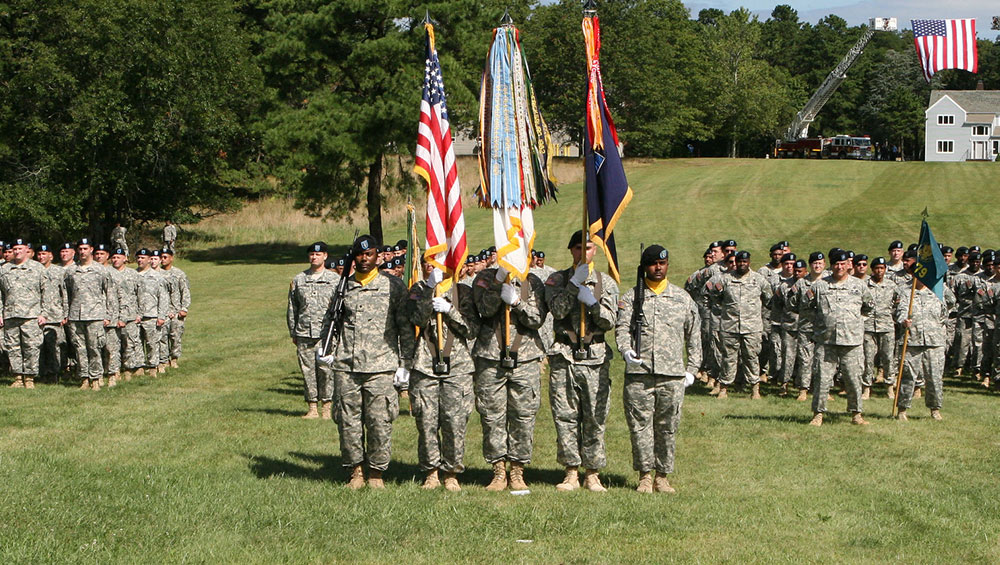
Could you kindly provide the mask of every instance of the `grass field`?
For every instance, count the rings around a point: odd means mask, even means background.
[[[553,487],[563,475],[555,460],[554,429],[546,397],[537,420],[534,460],[526,475],[533,494],[522,497],[484,492],[490,474],[481,455],[481,430],[477,413],[470,419],[463,493],[423,492],[419,487],[414,424],[406,412],[396,421],[388,490],[380,492],[346,490],[334,423],[298,419],[304,408],[294,353],[283,322],[288,281],[304,266],[302,248],[317,238],[344,246],[352,227],[303,219],[284,202],[263,202],[237,214],[183,227],[179,265],[191,276],[193,300],[181,369],[96,393],[78,391],[71,385],[43,385],[33,392],[0,388],[0,563],[327,562],[435,563],[496,562],[544,563],[755,562],[840,563],[1000,563],[1000,446],[997,416],[1000,399],[965,381],[946,380],[944,422],[932,422],[918,400],[907,425],[892,421],[884,394],[866,403],[867,429],[849,426],[845,400],[834,400],[827,426],[810,428],[808,406],[772,394],[753,403],[743,395],[716,402],[700,384],[689,389],[679,436],[675,496],[637,494],[621,400],[621,360],[613,362],[613,401],[607,429],[609,493],[557,493]],[[839,246],[879,256],[892,239],[915,240],[924,206],[939,242],[1000,248],[1000,224],[984,200],[1000,182],[1000,166],[975,163],[949,164],[734,160],[680,160],[632,164],[628,174],[637,196],[619,224],[619,249],[624,272],[634,272],[639,242],[663,244],[671,250],[671,278],[678,283],[696,268],[708,240],[733,237],[761,263],[771,242],[787,238],[796,253]],[[579,222],[579,183],[563,186],[561,201],[538,211],[539,243],[556,267],[566,264],[565,241]],[[489,246],[490,216],[485,211],[466,208],[472,248]],[[402,237],[403,223],[387,225],[387,240]]]

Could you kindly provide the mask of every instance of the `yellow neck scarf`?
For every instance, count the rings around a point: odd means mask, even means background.
[[[363,286],[367,286],[371,282],[377,277],[379,273],[378,268],[374,268],[366,274],[361,273],[356,271],[354,275],[355,280]]]
[[[654,282],[648,279],[649,278],[644,278],[644,280],[646,287],[657,295],[660,295],[667,287],[669,283],[667,278],[659,282]]]

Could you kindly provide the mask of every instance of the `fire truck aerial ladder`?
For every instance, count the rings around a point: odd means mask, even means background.
[[[791,142],[808,137],[808,129],[818,113],[846,78],[846,73],[853,65],[873,36],[876,31],[895,31],[897,27],[897,18],[870,18],[868,27],[857,42],[840,62],[829,74],[806,104],[798,113],[786,132],[785,141]]]

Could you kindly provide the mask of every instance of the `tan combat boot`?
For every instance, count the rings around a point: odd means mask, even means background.
[[[706,376],[708,376],[706,383],[705,383],[707,387],[712,388],[714,389],[717,385],[717,380],[711,377],[706,374]]]
[[[122,373],[122,378],[124,382],[130,382],[133,376],[133,370],[127,369],[125,369]]]
[[[943,418],[939,409],[932,409],[931,412],[931,416],[933,420],[939,421],[943,420]]]
[[[717,398],[720,399],[728,398],[727,387],[724,387],[724,386],[719,388],[719,392],[718,393]]]
[[[83,378],[81,383],[80,390],[88,390],[91,388],[89,379],[85,378]]]
[[[703,371],[699,371],[697,375],[697,379],[701,382],[703,383],[707,383],[709,379],[707,373]]]
[[[508,486],[506,466],[505,461],[501,460],[493,463],[493,467],[494,475],[492,480],[485,488],[486,491],[495,492],[505,490]]]
[[[29,389],[35,389],[34,381],[34,377],[33,376],[29,376],[25,375],[23,379],[24,383],[24,388]]]
[[[608,490],[601,484],[598,470],[587,469],[585,472],[583,487],[584,488],[592,492],[605,492]]]
[[[768,375],[765,373],[764,373],[760,375],[760,382],[765,383],[765,384],[768,383]]]
[[[869,423],[865,420],[860,412],[856,413],[852,416],[851,423],[857,425],[869,425]]]
[[[580,487],[578,472],[578,467],[565,467],[565,476],[562,482],[556,485],[557,491],[564,492],[568,492],[576,490]]]
[[[317,408],[317,402],[308,402],[307,404],[308,408],[307,413],[300,418],[304,419],[317,419],[320,417]]]
[[[144,368],[140,367],[133,371],[133,377],[141,377],[145,376],[145,372]]]
[[[97,380],[99,388],[102,387],[104,387],[106,383],[104,376],[102,376]]]
[[[14,375],[14,379],[13,383],[8,388],[26,388],[23,380],[22,375]]]
[[[900,410],[897,415],[897,420],[904,422],[908,421],[908,417],[906,413],[906,410]]]
[[[157,366],[156,371],[158,374],[162,374],[166,373],[167,365],[166,363],[161,363]]]
[[[357,490],[361,488],[365,485],[365,479],[362,467],[361,465],[355,465],[352,469],[350,479],[347,486],[353,490]]]
[[[895,387],[892,385],[890,385],[887,391],[887,398],[891,400],[895,399]]]
[[[712,390],[707,394],[714,396],[720,394],[721,390],[721,386],[718,382],[717,379],[712,385]]]
[[[369,469],[368,485],[370,489],[384,489],[385,485],[382,476],[382,471]]]
[[[805,402],[808,398],[808,390],[804,388],[800,390],[798,396],[796,397],[796,401],[801,402]]]
[[[170,368],[175,368],[175,369],[179,367],[177,358],[171,358],[169,365]]]
[[[861,399],[863,400],[867,400],[871,397],[870,396],[871,387],[865,386],[862,393]]]
[[[458,481],[455,473],[447,472],[443,472],[444,480],[443,482],[445,490],[452,492],[460,492],[461,488]]]
[[[91,380],[91,390],[95,391],[99,391],[102,387],[100,379],[93,379],[95,380]]]
[[[322,402],[321,409],[321,418],[325,420],[332,420],[332,401],[326,401]]]
[[[652,473],[649,471],[641,473],[640,474],[639,482],[636,491],[640,493],[653,493],[653,482]]]
[[[433,469],[428,472],[425,478],[425,480],[421,488],[426,489],[434,489],[442,485],[438,477],[438,469]]]
[[[529,490],[524,480],[523,474],[524,472],[524,464],[516,462],[511,462],[510,477],[510,490],[515,491],[525,491]]]
[[[672,494],[677,492],[668,482],[667,475],[657,472],[656,476],[654,480],[653,487],[656,492],[664,493],[668,493]]]
[[[823,413],[817,412],[809,423],[809,425],[818,427],[822,426],[823,420]]]
[[[987,389],[990,388],[991,384],[991,378],[986,376],[982,382],[982,386]]]
[[[116,373],[111,374],[109,377],[108,383],[108,387],[115,387],[118,383],[120,374],[116,372]]]
[[[916,388],[913,393],[913,398],[921,398],[922,396],[922,388]]]
[[[751,400],[752,399],[761,399],[760,389],[760,385],[761,384],[757,383],[752,386]],[[720,393],[721,395],[721,390]]]

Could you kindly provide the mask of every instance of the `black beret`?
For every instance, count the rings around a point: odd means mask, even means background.
[[[82,245],[92,245],[92,243],[89,238],[82,238],[77,242],[76,246],[78,247]]]
[[[883,265],[883,266],[887,265],[887,262],[885,258],[880,256],[875,258],[871,261],[870,266],[873,267],[879,265]]]
[[[470,264],[475,262],[477,258],[475,255],[469,255],[466,260],[466,264]]]
[[[903,258],[914,258],[914,260],[917,256],[917,254],[915,250],[908,250],[903,254]]]
[[[60,247],[60,249],[74,249],[74,245],[73,244],[68,242],[64,242]]]
[[[968,261],[972,262],[981,260],[981,255],[977,252],[970,252],[969,254]]]
[[[830,259],[831,263],[835,263],[848,260],[849,257],[846,251],[842,250],[836,250],[830,254]]]
[[[811,263],[820,260],[825,260],[825,256],[822,252],[816,251],[818,252],[812,252],[809,257],[809,262]]]
[[[889,244],[888,250],[890,251],[894,249],[901,249],[903,248],[903,244],[900,240],[896,240]]]
[[[29,242],[26,244],[29,249],[34,249],[34,247],[33,243]]]
[[[990,254],[995,254],[996,252],[995,250],[991,249],[987,249],[982,252],[983,255]]]
[[[396,245],[394,247],[393,245],[392,251],[400,251],[406,249],[404,248],[399,247],[401,246]]]
[[[307,247],[307,253],[320,252],[324,253],[328,252],[328,247],[326,243],[322,241],[317,241],[319,242],[315,242]]]
[[[97,251],[106,251],[110,252],[110,251],[109,247],[105,244],[101,243],[96,246],[94,250]]]
[[[51,248],[46,244],[40,244],[37,251],[41,252],[46,251],[51,252]]]
[[[790,245],[790,243],[786,240],[784,240],[777,243],[777,245],[779,245],[783,247],[789,247]]]
[[[377,242],[373,236],[365,234],[359,237],[353,242],[351,249],[352,256],[355,256],[369,250],[377,250]]]
[[[704,252],[703,257],[707,257],[715,255],[711,248],[709,248]]]
[[[941,250],[943,254],[954,253],[954,249],[948,246],[943,246],[942,245]]]
[[[735,259],[738,261],[745,260],[749,260],[751,256],[750,252],[743,250],[739,251],[735,254]]]
[[[853,261],[855,265],[863,261],[866,262],[869,260],[868,256],[864,254],[857,254],[853,257]]]
[[[722,247],[723,242],[718,240],[714,241],[709,244],[709,248],[717,248]]]
[[[175,252],[171,249],[166,247],[162,249],[161,250],[161,255],[167,255],[174,256]]]
[[[160,257],[162,254],[161,250],[157,249],[155,249],[150,252],[150,254],[151,256],[156,257]]]
[[[725,241],[724,246],[727,247],[736,247],[738,246],[736,241],[732,239],[730,239]]]
[[[776,243],[770,247],[769,253],[774,253],[775,251],[779,251],[783,250],[784,246],[779,243]]]
[[[974,246],[970,246],[969,249],[970,253],[973,252],[980,252],[981,250],[980,246],[976,245],[972,245]]]
[[[394,258],[393,263],[394,266],[405,266],[406,258],[401,256],[399,257]]]
[[[567,249],[572,249],[574,246],[582,244],[583,240],[583,230],[578,230],[573,233],[571,237],[567,246]]]
[[[828,257],[832,256],[835,252],[841,251],[845,251],[841,248],[839,247],[835,247],[830,249],[827,255]]]
[[[395,245],[395,247],[400,250],[404,250],[408,248],[408,244],[407,240],[403,239],[400,239]]]
[[[14,246],[19,246],[23,245],[24,246],[28,245],[27,241],[25,239],[21,238],[17,238],[7,244],[13,247]]]
[[[546,256],[544,251],[538,251],[537,253],[537,257],[540,258],[545,258]]]
[[[981,254],[983,262],[993,262],[995,259],[995,252],[990,250],[986,250]]]
[[[801,269],[806,268],[806,264],[804,261],[800,260],[796,260],[794,266],[795,269]]]
[[[346,266],[348,259],[344,257],[340,257],[336,259],[336,265],[342,267]]]
[[[961,247],[957,248],[956,253],[958,255],[968,254],[969,253],[969,249],[968,248],[964,246],[959,246]]]
[[[911,243],[908,247],[907,250],[910,251],[915,251],[917,250],[919,246],[915,243]]]
[[[145,248],[140,248],[136,254],[138,256],[147,256],[151,255],[149,250]]]
[[[781,257],[780,262],[782,263],[791,261],[792,262],[798,261],[797,260],[797,256],[793,253],[786,253]]]
[[[490,246],[488,249],[488,250],[491,254],[497,252],[497,248],[494,246]]]
[[[533,257],[537,257],[537,251],[533,249],[531,252],[531,256]]]
[[[126,256],[126,255],[125,251],[121,248],[115,248],[111,254],[114,255],[119,255]]]
[[[645,267],[650,265],[661,259],[669,259],[669,254],[668,250],[661,246],[656,244],[653,244],[643,250],[641,257],[641,266]]]

